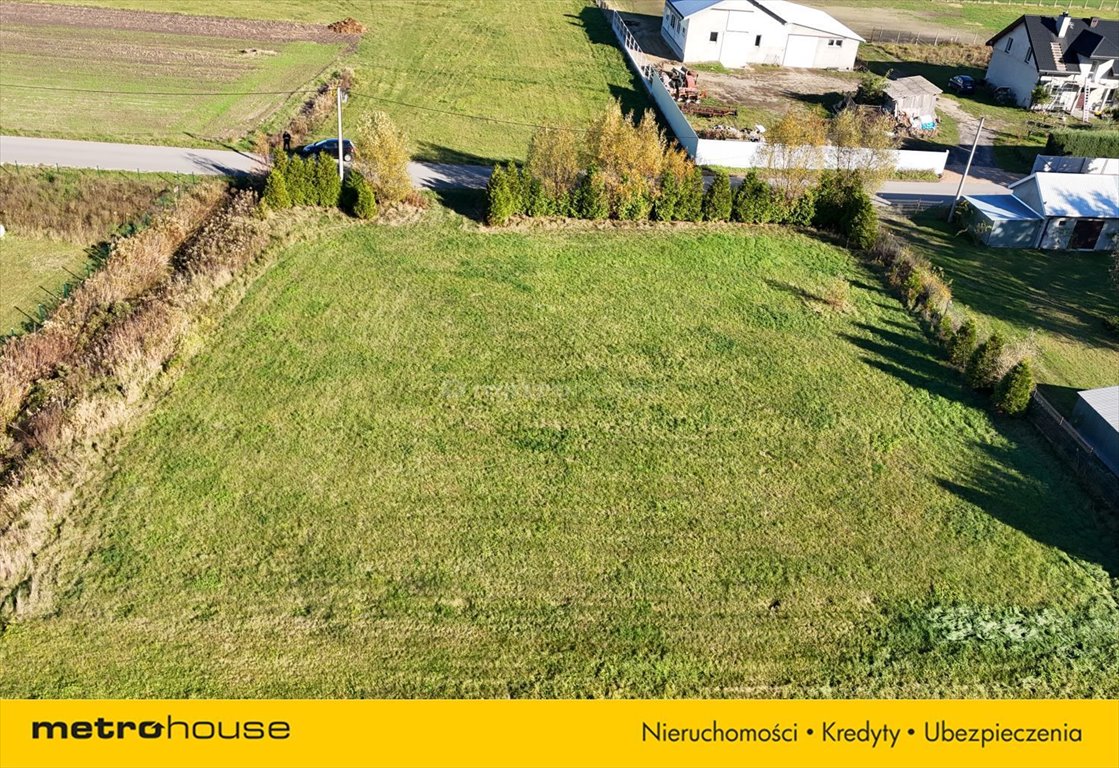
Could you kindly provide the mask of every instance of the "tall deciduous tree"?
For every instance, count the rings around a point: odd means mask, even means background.
[[[790,110],[766,134],[767,147],[765,154],[768,166],[772,171],[778,189],[790,203],[798,198],[812,185],[819,174],[824,162],[824,147],[827,137],[827,128],[824,118],[804,110]]]
[[[404,134],[384,112],[375,112],[359,115],[352,129],[357,150],[355,164],[373,189],[377,200],[383,203],[400,202],[412,192],[412,186],[408,168],[411,157],[408,141]]]
[[[529,145],[526,170],[531,177],[539,182],[545,195],[554,201],[562,200],[572,193],[578,182],[584,164],[579,144],[579,138],[574,131],[564,128],[541,127],[533,135]]]
[[[855,107],[842,110],[829,121],[828,130],[830,142],[834,148],[834,167],[839,172],[858,176],[862,184],[872,191],[891,174],[895,164],[895,152],[900,141],[892,131],[892,120],[883,112]]]

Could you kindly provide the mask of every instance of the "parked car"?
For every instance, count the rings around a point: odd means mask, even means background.
[[[974,94],[976,88],[976,83],[973,77],[966,75],[958,75],[952,77],[948,83],[948,89],[962,95]]]
[[[993,92],[993,97],[996,103],[1002,105],[1010,105],[1015,103],[1016,98],[1012,90],[1008,87],[996,87]]]
[[[306,158],[313,157],[324,153],[336,158],[338,154],[338,138],[321,140],[301,147],[297,150],[298,154]],[[353,143],[348,139],[343,139],[343,159],[346,163],[352,161],[355,152]]]

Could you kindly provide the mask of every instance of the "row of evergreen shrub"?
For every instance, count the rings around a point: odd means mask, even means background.
[[[612,199],[599,169],[592,167],[582,173],[571,193],[549,194],[545,185],[528,171],[510,164],[494,168],[488,187],[488,223],[500,226],[517,216],[540,217],[556,216],[595,220],[604,219],[709,222],[772,223],[814,227],[845,236],[853,247],[864,249],[873,246],[879,226],[872,202],[858,175],[826,171],[817,184],[791,201],[752,170],[741,185],[733,189],[727,172],[719,170],[706,190],[702,170],[692,165],[681,178],[674,172],[666,170],[651,191],[641,184],[622,184]]]
[[[1029,356],[1015,355],[1001,334],[996,332],[980,342],[976,321],[969,316],[957,317],[953,307],[951,289],[939,271],[924,259],[915,255],[892,235],[884,232],[867,252],[872,260],[884,268],[887,283],[898,292],[908,308],[919,315],[932,329],[937,340],[942,346],[950,363],[963,373],[969,386],[979,392],[991,395],[997,409],[1009,415],[1019,415],[1027,409],[1036,382]]]
[[[339,178],[337,160],[325,154],[306,159],[299,156],[289,156],[281,151],[274,155],[272,167],[266,180],[261,205],[270,210],[280,210],[295,206],[340,207],[348,213],[358,218],[369,219],[376,217],[378,210],[372,187],[361,173],[353,169],[348,170],[344,182]]]
[[[1119,158],[1119,131],[1065,129],[1050,133],[1044,154],[1049,155],[1088,157],[1098,157]]]

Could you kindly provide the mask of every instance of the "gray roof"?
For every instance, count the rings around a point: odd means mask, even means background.
[[[1082,60],[1102,60],[1119,58],[1119,20],[1097,18],[1071,18],[1065,37],[1058,37],[1059,17],[1024,15],[1018,19],[988,41],[987,46],[993,44],[1024,22],[1037,69],[1042,72],[1056,72],[1077,71],[1077,64]]]
[[[1041,220],[1041,216],[1012,194],[994,194],[990,195],[970,195],[963,197],[977,210],[993,221]]]
[[[1104,418],[1107,423],[1119,432],[1119,385],[1106,387],[1078,392],[1078,399],[1083,401],[1090,408]]]
[[[944,92],[934,84],[921,76],[910,76],[888,81],[885,90],[888,95],[895,100],[911,96],[937,95]]]
[[[1046,217],[1107,218],[1119,218],[1119,175],[1056,173],[1039,172],[1008,186],[1016,195],[1019,187],[1035,185],[1041,205],[1040,213]]]

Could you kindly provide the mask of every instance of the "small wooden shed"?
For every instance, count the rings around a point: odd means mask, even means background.
[[[885,90],[887,97],[884,107],[898,118],[904,118],[910,121],[930,119],[935,119],[937,99],[942,90],[922,76],[910,76],[888,81]]]

